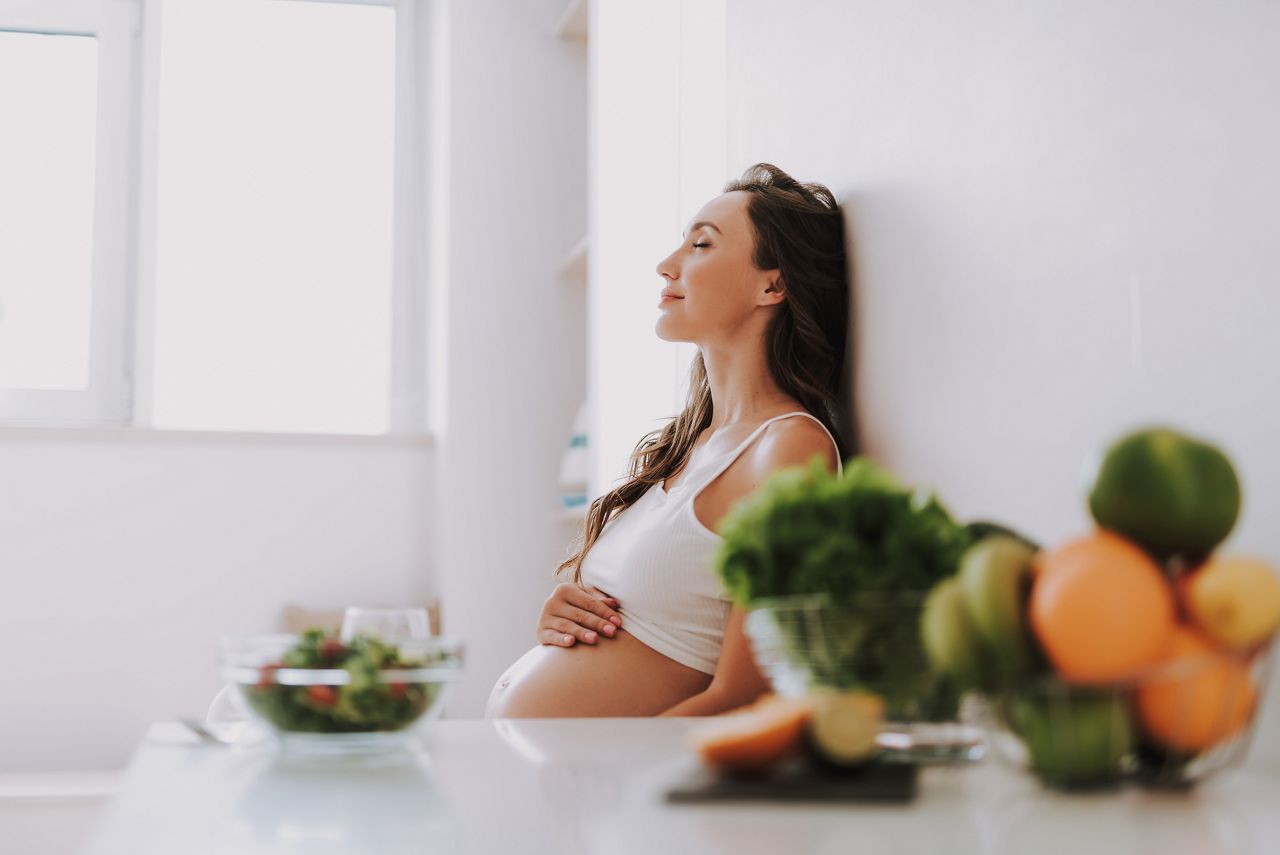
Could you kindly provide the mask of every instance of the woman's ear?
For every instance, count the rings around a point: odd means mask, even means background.
[[[761,294],[758,304],[763,306],[776,305],[784,299],[786,288],[777,269],[766,272],[767,286]]]

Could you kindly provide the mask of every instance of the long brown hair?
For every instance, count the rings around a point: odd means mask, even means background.
[[[723,192],[742,191],[749,194],[748,211],[755,237],[753,264],[760,270],[778,269],[785,294],[765,331],[767,360],[775,383],[832,431],[842,460],[854,453],[842,430],[844,422],[839,401],[849,319],[849,275],[846,255],[843,214],[830,189],[818,183],[800,183],[773,164],[758,163],[725,185]],[[631,455],[627,482],[592,501],[577,552],[557,567],[557,573],[572,569],[573,581],[580,582],[582,562],[608,521],[638,500],[650,487],[681,471],[698,436],[711,425],[713,400],[702,355],[699,351],[692,361],[689,391],[684,410],[665,426],[642,437]]]

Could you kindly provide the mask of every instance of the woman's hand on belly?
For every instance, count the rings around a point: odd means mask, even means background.
[[[578,641],[594,645],[600,636],[613,637],[621,625],[621,615],[615,610],[619,605],[617,600],[594,588],[587,589],[572,583],[559,583],[544,603],[537,622],[536,634],[539,644],[571,647]]]
[[[619,632],[611,644],[564,649],[546,644],[530,650],[503,674],[491,692],[485,717],[570,717],[649,716],[655,715],[704,690],[711,680],[710,676],[676,662],[648,647],[626,632]]]

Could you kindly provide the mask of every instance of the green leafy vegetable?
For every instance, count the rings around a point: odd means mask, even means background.
[[[736,602],[746,605],[760,598],[802,594],[828,594],[836,603],[869,592],[926,592],[936,581],[954,572],[961,554],[973,539],[964,526],[957,524],[934,496],[902,487],[893,476],[863,457],[848,465],[842,477],[829,473],[817,459],[805,467],[793,467],[776,473],[755,494],[736,507],[722,527],[724,540],[716,561],[724,585]]]
[[[721,579],[733,600],[746,607],[768,605],[789,656],[807,665],[815,683],[870,689],[886,696],[892,714],[905,715],[908,707],[934,707],[933,712],[916,710],[915,715],[934,715],[938,703],[954,708],[955,693],[936,685],[920,643],[918,618],[924,595],[937,581],[954,573],[960,557],[974,536],[954,520],[934,495],[904,487],[893,475],[864,457],[852,460],[841,477],[827,471],[819,459],[775,473],[756,493],[738,505],[722,526],[724,541],[715,561]],[[779,599],[818,594],[827,605],[816,611],[810,606],[802,618]]]

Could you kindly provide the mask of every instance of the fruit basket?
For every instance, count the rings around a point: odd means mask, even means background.
[[[1149,427],[1123,435],[1086,463],[1087,506],[1095,526],[1045,548],[1008,532],[983,535],[961,555],[955,574],[937,583],[926,602],[920,630],[933,666],[982,698],[994,753],[1029,771],[1049,786],[1073,789],[1113,785],[1129,779],[1150,786],[1186,787],[1241,762],[1247,752],[1269,675],[1274,641],[1280,628],[1280,574],[1268,559],[1225,545],[1242,507],[1239,481],[1230,459],[1212,444],[1167,427]]]
[[[1240,763],[1247,753],[1261,696],[1265,696],[1272,658],[1272,640],[1248,652],[1225,652],[1210,648],[1190,633],[1181,634],[1178,643],[1180,655],[1129,680],[1103,685],[1073,684],[1051,675],[1029,678],[997,691],[984,692],[979,717],[989,730],[991,751],[1001,760],[1035,775],[1048,786],[1066,790],[1105,788],[1130,780],[1151,787],[1186,787]]]
[[[915,628],[920,624],[924,595],[916,592],[867,592],[838,604],[826,595],[796,595],[755,600],[744,624],[758,665],[765,672],[775,693],[787,698],[802,698],[817,689],[858,690],[884,698],[889,723],[881,740],[889,759],[920,761],[952,761],[980,759],[983,751],[980,729],[957,722],[959,698],[950,681],[938,674],[928,661]]]

